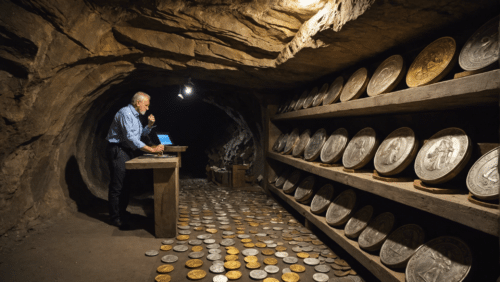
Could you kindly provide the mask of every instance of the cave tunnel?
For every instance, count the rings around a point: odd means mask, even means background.
[[[299,281],[500,281],[498,204],[499,88],[499,2],[495,0],[460,1],[432,0],[166,0],[144,1],[112,0],[1,0],[0,5],[0,205],[0,281],[226,281]],[[108,131],[117,112],[128,105],[137,91],[150,95],[150,109],[137,119],[146,127],[150,113],[155,116],[155,128],[140,140],[149,146],[159,145],[157,133],[168,133],[175,145],[188,147],[181,155],[181,166],[160,175],[155,168],[127,169],[124,186],[131,191],[128,209],[134,229],[117,228],[109,214],[108,187],[112,178],[106,153]],[[194,86],[193,93],[179,98],[178,94],[190,80]],[[395,164],[405,154],[406,161],[388,173],[380,167]],[[168,226],[175,236],[158,236]],[[387,261],[400,255],[398,264]],[[449,168],[445,176],[432,176]],[[439,140],[442,131],[453,132]],[[343,158],[359,161],[354,166]],[[350,235],[349,227],[360,229]],[[385,83],[385,90],[375,91]]]

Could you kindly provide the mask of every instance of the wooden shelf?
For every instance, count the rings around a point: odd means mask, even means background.
[[[380,114],[417,112],[457,108],[475,105],[498,105],[499,100],[500,78],[500,70],[492,70],[492,71],[437,83],[421,87],[406,89],[381,95],[374,97],[369,97],[345,102],[299,110],[282,114],[277,114],[270,120],[315,119],[348,116],[358,116]]]
[[[498,236],[498,210],[475,205],[467,200],[467,194],[457,194],[451,195],[437,194],[433,194],[415,189],[412,182],[398,182],[390,183],[372,179],[372,173],[348,173],[343,171],[343,167],[322,167],[317,163],[308,162],[291,156],[287,156],[272,152],[267,152],[268,157],[297,168],[350,186],[401,203],[439,216],[451,220],[492,235]]]
[[[299,203],[295,201],[293,196],[286,195],[283,191],[269,184],[270,191],[277,195],[285,201],[309,221],[321,230],[354,258],[382,281],[387,282],[405,282],[405,274],[402,272],[397,272],[390,269],[381,263],[380,257],[366,252],[361,249],[356,241],[348,239],[344,234],[344,231],[340,229],[335,229],[327,224],[325,217],[315,215],[310,212],[310,207]]]

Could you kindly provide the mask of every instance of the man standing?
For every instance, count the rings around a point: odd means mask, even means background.
[[[149,115],[148,120],[148,125],[143,128],[139,118],[139,114],[144,115],[149,108],[150,102],[150,96],[142,92],[137,92],[133,97],[131,103],[127,106],[120,109],[115,116],[107,135],[106,139],[109,143],[106,149],[106,154],[108,159],[110,171],[110,180],[108,197],[109,205],[109,213],[112,225],[117,226],[122,229],[127,229],[128,225],[126,222],[128,218],[128,214],[126,211],[129,201],[130,191],[129,185],[124,186],[124,182],[126,171],[125,166],[125,162],[133,158],[133,151],[139,149],[142,151],[150,153],[159,153],[164,150],[164,146],[160,145],[151,147],[140,141],[141,135],[148,135],[153,127],[155,120],[153,115]]]

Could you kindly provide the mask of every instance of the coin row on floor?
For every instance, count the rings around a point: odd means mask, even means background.
[[[425,231],[417,224],[406,224],[396,229],[396,217],[390,212],[383,212],[374,217],[374,209],[372,205],[366,205],[355,212],[356,203],[359,202],[353,189],[344,190],[334,198],[334,188],[332,184],[323,185],[314,195],[314,184],[317,176],[311,175],[302,178],[303,172],[295,170],[283,184],[276,183],[285,193],[293,194],[296,201],[303,204],[310,204],[310,209],[312,213],[320,215],[326,211],[325,217],[328,225],[338,228],[344,227],[344,235],[348,238],[357,241],[360,248],[369,252],[379,252],[381,262],[391,268],[397,269],[406,267],[406,281],[421,281],[419,277],[426,277],[434,281],[445,281],[449,282],[462,281],[468,274],[472,264],[472,254],[466,243],[457,237],[444,236],[433,239],[425,243]],[[445,267],[447,271],[439,274],[441,267]],[[298,179],[303,179],[299,183]]]
[[[285,155],[290,154],[294,157],[303,158],[307,161],[314,161],[319,158],[323,163],[331,164],[342,160],[342,165],[347,169],[362,169],[373,159],[374,167],[379,174],[385,176],[394,176],[402,172],[414,161],[414,170],[419,179],[429,185],[438,185],[447,182],[455,177],[464,169],[471,158],[473,145],[470,138],[461,128],[448,128],[441,130],[430,137],[420,148],[418,140],[413,130],[408,127],[398,128],[388,135],[381,144],[374,129],[368,127],[359,131],[349,141],[349,135],[346,129],[340,128],[328,136],[324,128],[319,129],[310,137],[311,132],[308,128],[299,135],[299,129],[295,128],[291,133],[281,135],[276,141],[272,149]],[[467,177],[466,184],[470,192],[479,199],[486,200],[498,200],[500,189],[498,185],[499,175],[497,170],[500,147],[497,147],[479,158],[470,169]]]
[[[399,55],[393,55],[382,62],[375,71],[371,79],[367,69],[363,67],[352,74],[345,84],[342,76],[337,77],[330,85],[326,83],[319,89],[315,86],[311,91],[305,90],[300,96],[296,95],[291,99],[287,99],[278,109],[278,114],[323,105],[328,105],[339,101],[344,102],[359,98],[366,89],[367,95],[371,97],[390,92],[397,86],[404,76],[406,68],[403,57]],[[411,88],[431,84],[439,81],[449,73],[455,64],[458,49],[455,40],[451,37],[443,37],[434,41],[421,51],[409,68],[406,77],[406,84]],[[498,46],[498,28],[499,16],[488,22],[472,35],[462,48],[459,58],[459,64],[465,71],[475,71],[487,68],[498,61],[499,57]]]

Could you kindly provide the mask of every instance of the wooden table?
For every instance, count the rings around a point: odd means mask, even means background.
[[[181,158],[181,153],[186,151],[188,147],[189,146],[171,146],[165,145],[164,148],[164,153],[171,153],[176,152],[179,160],[179,167],[182,167]]]
[[[154,186],[155,236],[158,238],[172,238],[176,236],[176,224],[178,211],[179,191],[179,168],[180,158],[176,157],[168,158],[138,157],[126,162],[126,169],[153,169],[154,173]]]

